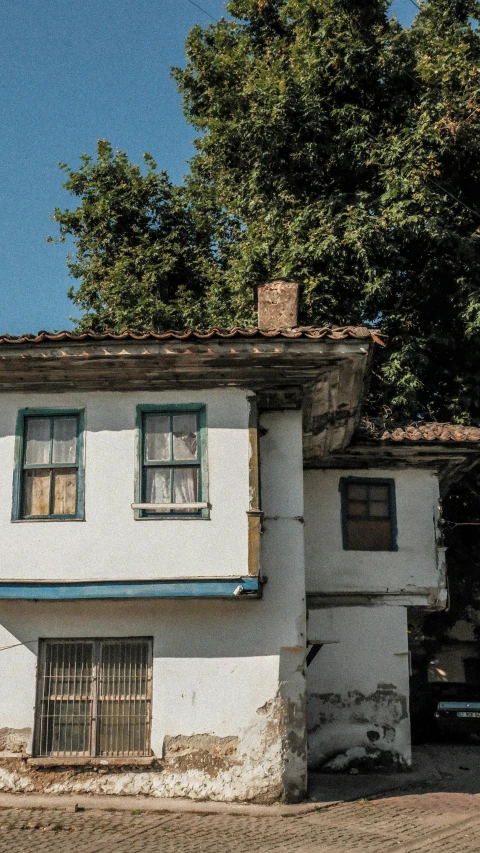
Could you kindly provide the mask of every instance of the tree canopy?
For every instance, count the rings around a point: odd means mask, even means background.
[[[63,186],[82,202],[75,210],[55,210],[53,218],[59,223],[61,240],[73,235],[76,251],[68,260],[71,275],[80,282],[77,289],[71,288],[69,295],[83,312],[77,328],[99,331],[109,328],[114,330],[181,327],[203,322],[200,303],[214,287],[215,268],[211,269],[211,235],[204,230],[186,201],[184,188],[171,185],[165,172],[157,170],[156,163],[148,153],[144,155],[144,170],[130,162],[123,151],[114,152],[107,140],[98,140],[96,161],[84,154],[77,172],[61,164],[68,177]]]
[[[127,156],[100,142],[96,162],[85,156],[78,171],[68,169],[66,187],[82,201],[76,211],[55,211],[63,238],[72,235],[77,248],[69,267],[79,284],[70,295],[83,312],[81,328],[165,328],[169,326],[254,324],[253,285],[281,276],[302,284],[301,323],[379,325],[388,337],[388,346],[378,354],[369,406],[373,413],[387,405],[398,418],[422,416],[463,420],[480,417],[480,385],[476,376],[480,349],[480,106],[480,34],[471,24],[478,15],[478,0],[425,0],[411,28],[404,30],[389,15],[387,0],[230,0],[226,5],[231,19],[191,30],[186,45],[187,65],[173,72],[183,96],[185,115],[198,132],[190,174],[182,187],[173,187],[149,157],[145,161],[147,173],[129,163]]]

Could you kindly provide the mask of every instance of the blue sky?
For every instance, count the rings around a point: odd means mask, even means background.
[[[45,242],[48,235],[57,236],[57,227],[49,219],[54,208],[71,205],[69,196],[63,191],[59,160],[75,167],[82,152],[94,153],[97,138],[106,138],[138,162],[144,150],[150,151],[160,167],[168,170],[173,181],[179,181],[188,168],[185,161],[192,155],[193,130],[185,124],[174,82],[170,78],[170,66],[184,63],[184,38],[195,23],[208,24],[208,17],[189,0],[84,0],[80,3],[66,3],[62,0],[19,0],[3,4],[0,34],[1,73],[0,78],[0,185],[3,191],[0,212],[0,284],[1,288],[0,331],[15,334],[72,327],[69,317],[76,310],[65,294],[71,283],[65,261],[66,247]],[[392,8],[403,25],[408,25],[415,11],[412,0],[394,0]],[[223,13],[223,0],[198,0],[198,4],[217,19]]]

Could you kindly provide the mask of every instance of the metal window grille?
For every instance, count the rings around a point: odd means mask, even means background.
[[[149,754],[151,710],[152,640],[147,638],[96,640],[46,640],[41,642],[38,678],[36,741],[36,753],[41,756],[145,756]]]

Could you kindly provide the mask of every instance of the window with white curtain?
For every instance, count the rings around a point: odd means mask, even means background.
[[[69,410],[53,412],[47,410],[27,411],[19,413],[19,428],[17,432],[20,447],[15,474],[14,519],[31,520],[57,519],[64,520],[83,518],[83,412]]]
[[[205,408],[201,406],[185,406],[149,409],[141,407],[140,451],[141,455],[140,492],[141,517],[201,516],[205,508],[197,504],[206,503],[205,484]]]

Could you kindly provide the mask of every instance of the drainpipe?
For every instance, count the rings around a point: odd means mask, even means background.
[[[248,427],[249,431],[249,508],[247,512],[248,522],[248,574],[259,578],[261,569],[260,560],[260,547],[263,513],[260,506],[260,483],[258,437],[258,408],[256,396],[248,397],[249,411]]]

